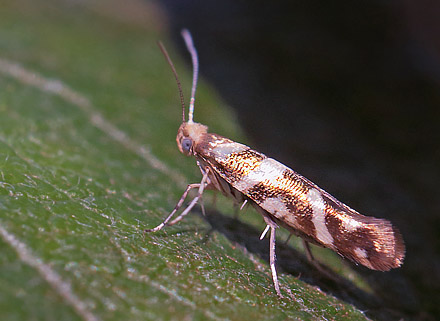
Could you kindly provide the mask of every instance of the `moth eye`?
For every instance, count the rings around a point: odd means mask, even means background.
[[[182,149],[187,152],[190,152],[191,146],[192,148],[192,143],[193,143],[191,138],[184,138],[181,143]]]

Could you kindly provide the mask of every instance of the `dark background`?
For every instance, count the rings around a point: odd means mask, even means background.
[[[213,85],[228,104],[234,108],[253,147],[288,165],[362,213],[391,220],[402,232],[407,248],[407,255],[402,268],[384,274],[359,268],[376,290],[376,300],[354,298],[350,302],[367,311],[367,315],[379,319],[397,319],[433,320],[440,315],[440,221],[438,217],[440,206],[439,180],[440,108],[440,3],[435,1],[263,1],[216,1],[212,0],[184,1],[163,0],[158,3],[166,10],[175,41],[184,56],[189,58],[180,36],[180,30],[185,27],[191,30],[199,55],[202,77]],[[335,288],[325,289],[349,301]]]

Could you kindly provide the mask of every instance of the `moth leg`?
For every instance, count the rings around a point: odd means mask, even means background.
[[[201,208],[203,216],[206,216],[206,213],[204,205],[204,201],[202,197],[200,197],[199,201]]]
[[[243,210],[243,209],[247,203],[248,202],[248,198],[247,200],[246,198],[240,207],[239,211],[240,209],[240,211]]]
[[[164,226],[168,225],[172,225],[176,223],[182,219],[192,208],[200,197],[204,189],[206,182],[208,173],[205,173],[200,184],[189,184],[178,202],[173,210],[166,218],[163,222],[154,228],[150,229],[146,229],[145,232],[155,232],[161,230]],[[176,219],[169,223],[170,220],[174,215],[181,207],[186,197],[190,190],[198,187],[199,191],[198,194],[184,212],[177,217]],[[180,219],[177,221],[175,220]]]
[[[233,205],[234,207],[234,213],[233,215],[234,219],[238,219],[239,213],[239,212],[243,210],[248,201],[246,198],[240,206],[240,202],[242,201],[236,200]]]
[[[206,186],[207,186],[211,183],[206,181],[210,180],[208,179],[209,169],[207,169],[203,176],[201,183],[199,185],[198,193],[191,202],[179,216],[174,219],[174,220],[167,224],[168,225],[170,226],[175,224],[182,220],[191,210],[197,203],[202,196],[204,190]],[[202,210],[204,211],[204,207]]]
[[[270,219],[264,216],[264,219],[267,225],[260,238],[261,240],[266,235],[268,230],[270,229],[269,253],[270,259],[270,264],[271,272],[275,290],[277,294],[280,298],[284,298],[283,297],[280,291],[280,288],[275,264],[276,260],[275,246],[276,244],[276,228],[278,227],[275,222],[274,222]]]
[[[338,282],[341,280],[340,279],[322,266],[319,263],[314,257],[311,251],[310,247],[310,243],[302,239],[304,250],[305,248],[305,252],[307,259],[310,263],[313,266],[319,271],[330,279]]]
[[[239,213],[241,211],[245,208],[248,203],[249,200],[247,198],[243,197],[241,193],[238,196],[233,194],[232,192],[232,197],[235,199],[234,204],[234,216],[233,214],[234,219],[238,219]]]
[[[268,231],[271,226],[270,225],[266,225],[266,226],[261,235],[260,236],[260,240],[262,240],[264,238]]]
[[[276,240],[275,235],[276,227],[278,227],[274,224],[273,223],[270,227],[271,232],[270,237],[270,264],[275,291],[280,298],[284,298],[283,297],[280,291],[280,288],[275,264],[276,260],[275,245]]]
[[[289,241],[291,238],[293,234],[294,233],[290,233],[286,240],[285,239],[284,245],[286,245]]]
[[[189,184],[178,202],[173,210],[167,217],[163,222],[154,228],[150,229],[146,229],[145,232],[155,232],[162,229],[180,208],[182,205],[189,191],[194,188],[199,188],[201,184]]]
[[[310,263],[314,263],[316,262],[314,257],[311,251],[309,243],[303,239],[302,240],[302,241],[305,252],[307,258]]]

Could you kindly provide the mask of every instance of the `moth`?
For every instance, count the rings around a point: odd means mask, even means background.
[[[214,133],[209,133],[207,126],[193,121],[195,94],[199,70],[198,57],[191,35],[188,30],[183,30],[182,35],[192,58],[193,68],[193,80],[189,107],[188,122],[185,117],[185,106],[181,85],[175,68],[164,46],[158,43],[174,74],[179,90],[182,108],[182,123],[179,128],[176,139],[180,152],[187,156],[194,156],[202,174],[201,183],[189,184],[174,209],[162,223],[146,232],[155,232],[168,225],[172,225],[180,221],[200,200],[203,212],[202,193],[207,189],[216,190],[242,204],[241,208],[247,203],[252,204],[263,217],[266,226],[260,238],[262,240],[270,229],[270,265],[275,291],[282,298],[275,265],[275,239],[276,229],[281,226],[303,239],[307,257],[312,258],[308,242],[333,250],[343,257],[374,270],[385,271],[401,266],[405,255],[405,246],[400,232],[387,220],[362,215],[341,202],[309,180],[277,161],[244,145]],[[191,189],[197,189],[197,194],[183,211],[176,218],[172,220],[177,211],[181,208],[188,194]]]

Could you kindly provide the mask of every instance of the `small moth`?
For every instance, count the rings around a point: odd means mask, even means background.
[[[400,232],[387,220],[362,215],[341,202],[315,184],[281,163],[247,146],[213,133],[208,133],[208,127],[193,121],[195,94],[198,75],[198,57],[189,30],[183,30],[182,35],[192,58],[193,68],[193,81],[189,109],[188,122],[185,117],[185,107],[182,90],[176,70],[163,45],[159,43],[161,49],[173,71],[179,90],[182,107],[182,123],[178,130],[176,141],[180,152],[188,156],[194,156],[202,174],[201,182],[197,184],[189,184],[174,209],[162,223],[146,232],[155,232],[168,225],[178,223],[200,200],[203,212],[202,194],[206,188],[219,191],[225,195],[231,197],[243,207],[246,203],[252,204],[262,215],[267,225],[260,238],[262,240],[270,229],[270,266],[276,294],[281,295],[275,264],[275,232],[277,227],[281,226],[303,239],[307,258],[312,259],[308,242],[331,249],[345,258],[374,270],[385,271],[399,267],[403,262],[405,254],[405,246]],[[179,216],[171,220],[177,211],[181,208],[188,193],[191,189],[198,189],[197,194]]]

